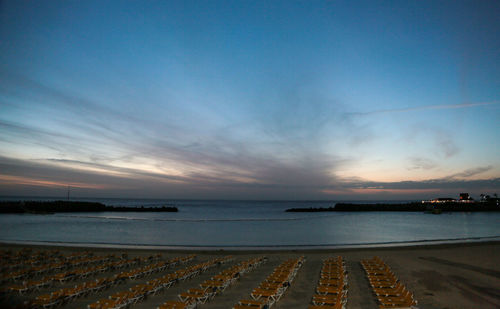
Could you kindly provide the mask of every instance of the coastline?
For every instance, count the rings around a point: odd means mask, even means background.
[[[212,235],[205,233],[221,226],[232,228],[241,224],[233,218],[213,218],[203,219],[201,225],[184,224],[198,219],[189,218],[142,218],[143,216],[107,216],[103,222],[112,222],[101,227],[115,224],[115,219],[124,220],[116,223],[121,229],[139,237],[128,237],[115,229],[101,229],[99,233],[111,233],[117,237],[91,237],[88,220],[89,215],[67,214],[73,220],[81,220],[86,223],[71,231],[75,237],[53,237],[54,241],[20,240],[14,239],[52,238],[37,234],[36,229],[24,234],[15,234],[11,228],[27,220],[4,220],[5,237],[10,239],[0,240],[0,249],[15,252],[31,248],[33,253],[40,251],[59,251],[65,256],[77,253],[89,252],[96,256],[112,255],[134,259],[160,255],[163,261],[196,253],[196,259],[186,266],[198,264],[213,259],[233,255],[234,261],[229,265],[221,265],[195,278],[181,282],[157,295],[151,295],[133,307],[139,309],[156,308],[165,301],[178,299],[178,295],[208,279],[225,269],[245,260],[266,256],[269,262],[241,278],[232,286],[209,302],[198,307],[205,309],[231,308],[241,299],[249,298],[251,291],[279,265],[288,259],[304,256],[306,261],[286,293],[272,309],[284,309],[307,308],[315,292],[323,260],[336,256],[342,256],[347,266],[349,285],[347,309],[378,307],[360,262],[364,259],[378,256],[387,263],[405,286],[413,293],[420,309],[449,308],[500,308],[500,241],[496,223],[499,215],[487,215],[482,214],[439,216],[421,214],[397,216],[387,212],[382,216],[358,214],[354,217],[327,215],[323,228],[308,238],[297,237],[308,231],[316,221],[305,221],[325,216],[314,216],[286,218],[276,215],[263,218],[251,217],[246,229],[238,230],[242,236],[257,230],[262,233],[254,235],[255,239],[268,240],[270,230],[254,228],[258,226],[272,227],[283,232],[271,242],[248,241],[249,245],[230,245],[238,242],[224,240],[223,227]],[[332,224],[345,233],[351,232],[352,224],[341,225],[344,220],[366,228],[374,217],[379,218],[373,222],[381,223],[392,217],[397,232],[398,222],[414,222],[413,230],[425,232],[410,234],[394,234],[394,229],[389,229],[383,238],[336,237],[328,233]],[[49,287],[22,295],[10,295],[5,299],[0,298],[0,308],[16,308],[16,304],[32,300],[38,296],[101,278],[132,270],[138,266],[121,269],[114,269],[85,278],[79,278],[63,283],[57,282]],[[115,293],[122,292],[184,267],[179,266],[125,282],[96,293],[75,299],[63,306],[68,309],[85,308],[98,300],[108,298]],[[178,237],[174,232],[178,230],[188,234],[199,228],[195,237],[180,238],[179,245],[172,241]],[[69,226],[69,217],[54,215],[54,219],[59,228]],[[158,220],[181,221],[172,225],[176,229],[166,229]],[[464,233],[450,233],[454,229],[443,230],[442,224],[460,227]],[[46,223],[45,217],[33,216],[19,217],[15,215],[14,219],[35,218],[34,222]],[[5,289],[10,285],[22,283],[11,281],[0,284],[0,288]],[[253,221],[290,221],[294,223],[279,222],[275,224],[259,223]],[[47,275],[55,275],[57,271],[27,279],[37,280]],[[486,223],[493,228],[484,230],[479,228]],[[290,242],[286,235],[293,235],[295,242]],[[294,234],[287,230],[292,227],[297,230]],[[305,244],[303,245],[273,245],[280,244]],[[195,245],[198,239],[204,240]],[[417,237],[421,239],[407,241]]]
[[[490,236],[488,237],[479,237],[431,240],[422,240],[395,242],[382,242],[354,244],[330,244],[308,245],[278,245],[266,246],[258,245],[252,246],[244,245],[240,246],[234,245],[220,246],[216,245],[212,246],[200,245],[157,245],[147,244],[93,243],[47,241],[13,240],[4,240],[0,239],[0,247],[9,245],[50,247],[81,248],[119,249],[136,250],[158,250],[181,251],[246,251],[316,251],[370,249],[419,247],[462,244],[485,243],[500,243],[500,236]]]

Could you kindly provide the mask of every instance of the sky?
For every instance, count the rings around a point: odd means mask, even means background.
[[[0,196],[66,196],[68,185],[73,196],[90,197],[286,200],[394,200],[457,196],[460,192],[500,194],[500,1],[90,1],[0,1]]]

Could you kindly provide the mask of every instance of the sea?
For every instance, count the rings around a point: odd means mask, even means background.
[[[464,212],[444,213],[437,215],[421,212],[323,212],[309,213],[285,212],[287,208],[330,207],[335,206],[336,201],[238,201],[135,199],[103,199],[77,198],[81,201],[99,202],[109,206],[148,207],[176,206],[179,212],[158,212],[152,213],[132,212],[59,213],[46,215],[34,214],[0,214],[0,242],[9,243],[57,244],[68,245],[155,248],[236,249],[333,248],[399,246],[417,244],[500,240],[500,213]],[[51,198],[4,197],[0,200],[55,200]]]

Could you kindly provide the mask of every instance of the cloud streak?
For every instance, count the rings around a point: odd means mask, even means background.
[[[185,198],[225,196],[229,198],[284,198],[332,198],[331,194],[352,197],[363,192],[373,194],[388,192],[435,192],[436,188],[449,189],[453,185],[468,185],[472,188],[479,188],[488,182],[465,182],[458,179],[471,177],[492,169],[492,166],[470,169],[436,181],[386,183],[373,181],[346,181],[336,176],[336,171],[351,160],[348,158],[326,153],[321,150],[325,137],[319,133],[332,129],[331,119],[342,120],[349,137],[356,136],[363,133],[352,129],[359,126],[349,120],[340,118],[339,107],[326,100],[320,100],[316,108],[303,113],[309,101],[296,94],[297,98],[287,97],[294,102],[287,113],[282,114],[282,122],[278,119],[260,122],[259,132],[268,132],[271,139],[264,142],[263,147],[255,148],[255,137],[250,137],[250,141],[245,141],[230,127],[201,132],[173,123],[166,125],[155,119],[142,119],[140,114],[132,116],[119,113],[85,99],[78,99],[76,94],[65,93],[33,82],[20,79],[21,86],[33,89],[54,100],[55,104],[63,104],[65,113],[84,116],[60,121],[66,126],[79,134],[8,121],[0,121],[0,127],[5,133],[0,139],[14,143],[31,143],[56,151],[61,157],[40,156],[18,161],[4,156],[0,161],[2,185],[11,189],[14,184],[23,187],[63,187],[67,184],[88,192],[107,192],[112,195],[127,194],[152,195],[160,197],[166,194]],[[446,159],[459,152],[451,136],[442,130],[431,130],[436,144]],[[413,156],[410,169],[432,170],[438,166],[433,160]],[[479,106],[474,105],[449,107],[460,108]],[[364,128],[365,133],[371,135],[369,128]],[[279,117],[276,110],[271,118]],[[315,122],[314,126],[307,126],[310,121]],[[494,179],[493,187],[499,182]],[[100,143],[102,147],[94,149]]]
[[[447,179],[466,178],[467,178],[475,176],[491,170],[493,169],[493,166],[489,165],[490,166],[479,167],[467,169],[462,172],[451,175],[447,177],[444,178]]]
[[[35,7],[12,1],[5,5],[1,19],[0,73],[0,154],[3,158],[3,193],[16,188],[8,182],[34,190],[44,184],[74,183],[87,193],[107,191],[89,187],[82,184],[110,185],[108,193],[165,196],[259,198],[318,198],[337,189],[355,195],[356,187],[341,177],[368,179],[375,182],[383,179],[440,178],[456,173],[449,181],[499,176],[498,148],[494,142],[500,139],[497,123],[500,103],[497,90],[498,62],[496,32],[498,21],[486,11],[463,12],[459,4],[443,14],[431,14],[425,24],[412,12],[401,8],[398,14],[369,5],[362,7],[312,3],[305,12],[302,5],[251,5],[242,7],[169,2],[145,5],[134,2],[118,2],[102,8],[94,1],[58,6],[42,3]],[[462,53],[433,43],[442,41],[455,42],[456,37],[467,38],[468,54],[478,67],[467,69],[463,101],[457,98],[457,61]],[[466,37],[459,30],[464,16],[485,26],[481,31],[472,28]],[[441,12],[442,6],[425,3],[414,8],[420,12]],[[494,167],[482,173],[474,169],[477,164]],[[450,27],[436,31],[435,25],[444,21]],[[385,33],[386,23],[393,25],[394,33]],[[376,16],[353,20],[351,16]],[[406,32],[408,24],[417,31]]]
[[[411,166],[407,169],[412,170],[430,170],[434,169],[437,165],[433,160],[427,158],[419,157],[413,157],[409,159],[411,164]]]
[[[495,192],[500,190],[500,178],[480,179],[469,180],[458,177],[471,177],[491,169],[489,166],[472,169],[443,178],[419,181],[383,182],[334,178],[323,170],[326,163],[319,158],[308,158],[301,166],[284,164],[280,162],[268,162],[238,177],[225,174],[211,176],[204,173],[192,173],[182,176],[176,176],[92,163],[58,160],[48,160],[44,162],[37,160],[22,160],[0,157],[0,193],[10,195],[24,191],[33,192],[42,192],[46,195],[55,194],[64,195],[66,186],[70,185],[75,196],[147,197],[161,198],[167,195],[173,198],[211,198],[282,199],[286,196],[290,199],[354,199],[358,197],[381,198],[387,195],[413,197],[431,197],[442,194],[456,194],[458,189],[475,194],[486,192]],[[334,161],[328,164],[334,165],[339,163]],[[85,170],[88,166],[93,169]]]
[[[500,101],[492,101],[490,102],[476,102],[456,104],[440,105],[430,105],[414,107],[405,108],[385,109],[363,112],[355,112],[346,114],[349,116],[367,116],[387,114],[398,113],[417,112],[422,111],[435,110],[458,109],[471,108],[496,105],[500,104]]]

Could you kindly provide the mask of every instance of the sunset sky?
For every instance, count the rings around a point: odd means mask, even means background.
[[[65,196],[68,184],[74,197],[103,197],[253,199],[416,199],[443,196],[457,197],[459,192],[500,194],[500,1],[10,1],[0,1],[0,195]]]

